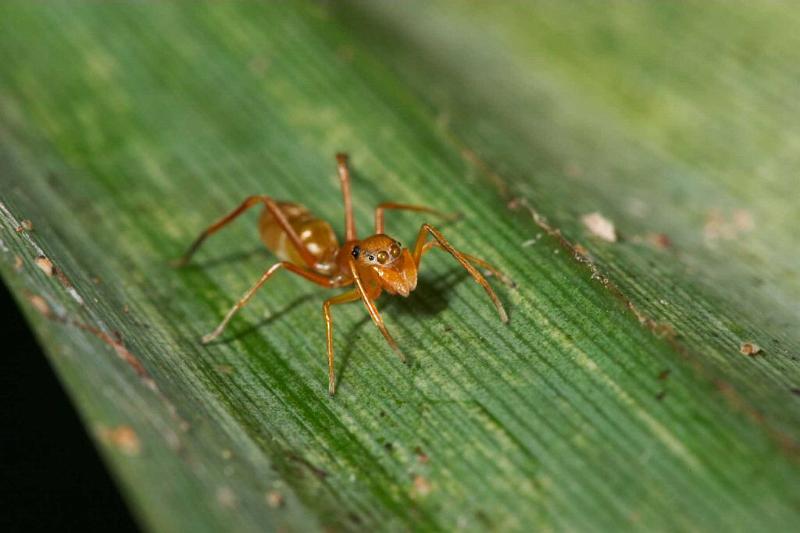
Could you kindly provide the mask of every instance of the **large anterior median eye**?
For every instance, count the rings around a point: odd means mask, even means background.
[[[400,247],[396,244],[393,244],[390,248],[390,253],[393,258],[398,258],[401,253]]]
[[[388,260],[388,254],[384,251],[380,251],[377,255],[378,262],[381,264],[385,264]]]

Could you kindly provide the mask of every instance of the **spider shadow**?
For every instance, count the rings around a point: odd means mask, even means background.
[[[439,314],[448,307],[449,300],[453,288],[470,275],[465,271],[455,269],[435,277],[425,276],[420,277],[417,289],[408,298],[396,297],[390,298],[388,297],[379,304],[379,309],[382,315],[392,314],[420,316],[429,318]],[[336,375],[336,383],[337,389],[346,372],[353,352],[352,343],[348,343],[342,352],[341,363]],[[367,314],[350,328],[345,338],[353,338],[362,327],[371,322],[371,317]],[[405,365],[412,366],[413,360],[407,353],[403,352],[406,358]]]
[[[308,293],[296,298],[279,310],[260,320],[248,326],[232,335],[213,341],[208,345],[223,344],[228,344],[256,332],[262,328],[279,319],[284,315],[289,313],[296,308],[300,306],[316,295],[313,293]]]
[[[251,259],[258,257],[266,259],[273,256],[263,246],[244,251],[240,251],[229,253],[225,255],[212,258],[201,262],[194,260],[180,268],[188,270],[202,270],[211,269],[228,264]]]

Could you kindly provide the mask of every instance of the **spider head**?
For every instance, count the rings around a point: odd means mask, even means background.
[[[366,279],[373,280],[389,293],[407,296],[416,287],[417,279],[417,269],[410,252],[397,241],[384,234],[377,234],[362,240],[353,248],[352,253],[361,276]]]

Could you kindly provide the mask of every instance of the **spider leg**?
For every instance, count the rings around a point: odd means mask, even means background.
[[[476,282],[481,285],[494,304],[500,316],[501,321],[508,322],[508,316],[502,304],[492,288],[481,273],[471,265],[467,257],[452,246],[438,230],[426,223],[421,226],[414,248],[412,255],[418,268],[423,253],[428,235],[433,236],[439,246],[450,254],[466,269]]]
[[[333,321],[330,309],[331,306],[360,300],[361,296],[360,292],[356,288],[349,291],[328,299],[323,302],[323,313],[326,324],[327,350],[329,371],[329,395],[334,395],[336,386],[334,364],[333,331]]]
[[[447,219],[453,220],[458,218],[458,214],[445,213],[425,206],[407,204],[403,204],[391,202],[385,202],[378,205],[375,210],[375,233],[378,234],[384,233],[384,210],[400,210],[429,213]]]
[[[399,347],[389,333],[375,304],[374,300],[381,292],[371,293],[365,288],[363,281],[359,275],[354,261],[350,259],[349,263],[353,279],[364,303],[375,325],[381,332],[389,345],[396,353],[402,362],[406,362],[406,358],[399,348]]]
[[[303,244],[300,238],[291,226],[281,209],[271,197],[264,195],[256,195],[248,197],[235,209],[212,224],[201,233],[181,258],[174,262],[174,266],[180,267],[186,265],[194,254],[208,237],[215,233],[231,222],[251,207],[263,203],[273,216],[280,227],[285,232],[303,260],[309,268],[315,266],[316,260]]]
[[[334,286],[332,279],[318,273],[310,271],[291,263],[283,261],[273,265],[263,273],[261,277],[240,299],[228,312],[222,321],[213,332],[206,335],[202,338],[202,342],[206,344],[212,341],[222,333],[228,323],[236,312],[246,305],[253,296],[275,272],[282,268],[287,270],[319,285],[326,287],[330,287]]]
[[[352,241],[357,239],[356,231],[352,206],[350,186],[350,175],[348,165],[348,156],[344,153],[338,153],[336,156],[338,173],[342,190],[345,214],[346,241]]]
[[[515,282],[508,276],[486,261],[478,257],[463,252],[459,252],[471,263],[476,264],[508,286],[512,288],[516,287]],[[438,241],[430,241],[425,243],[421,255],[423,255],[433,248],[444,249]]]

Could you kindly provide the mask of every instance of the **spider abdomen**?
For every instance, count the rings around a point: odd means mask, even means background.
[[[292,229],[296,232],[304,246],[319,263],[328,263],[339,248],[338,240],[330,224],[316,217],[305,207],[299,204],[280,201],[278,205]],[[259,231],[261,239],[268,249],[274,253],[279,259],[303,265],[303,260],[286,233],[269,210],[265,209],[262,213],[259,220]]]

